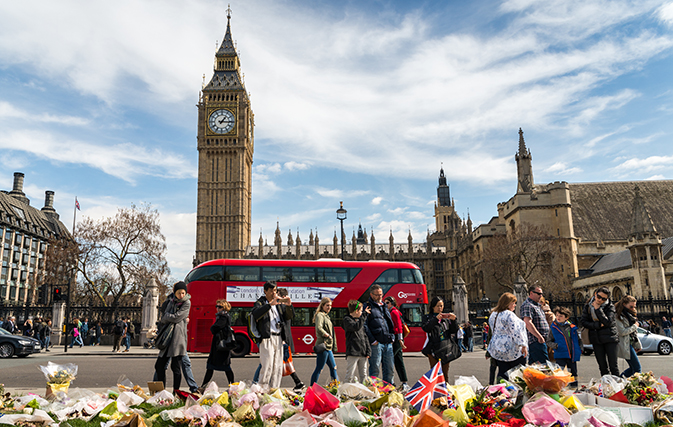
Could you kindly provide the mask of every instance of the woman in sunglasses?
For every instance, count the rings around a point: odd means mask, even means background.
[[[595,292],[593,296],[584,308],[582,318],[582,326],[588,329],[590,342],[593,346],[594,354],[599,366],[601,376],[609,374],[619,376],[618,361],[618,349],[619,337],[617,329],[615,313],[615,307],[609,298],[609,290],[605,287],[600,287]]]
[[[212,378],[215,370],[225,372],[229,384],[234,383],[234,374],[231,368],[231,359],[230,350],[226,349],[219,351],[217,349],[217,343],[222,332],[225,337],[229,334],[233,334],[229,313],[231,306],[229,302],[223,299],[216,301],[216,320],[210,329],[213,336],[210,352],[207,360],[206,373],[202,383],[201,392],[203,391]]]

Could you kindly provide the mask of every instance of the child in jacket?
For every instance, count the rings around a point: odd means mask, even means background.
[[[346,338],[346,359],[347,363],[346,378],[346,382],[350,383],[359,381],[361,382],[366,378],[367,366],[367,361],[371,353],[371,349],[369,341],[364,328],[367,315],[372,312],[368,306],[363,315],[363,304],[356,300],[351,300],[348,304],[349,315],[344,316],[342,326],[345,332]]]
[[[567,307],[555,307],[554,312],[556,318],[550,326],[550,332],[547,341],[548,347],[554,349],[555,361],[562,368],[568,368],[575,379],[571,386],[577,386],[577,363],[580,359],[583,347],[583,345],[578,327],[569,321],[571,313]]]

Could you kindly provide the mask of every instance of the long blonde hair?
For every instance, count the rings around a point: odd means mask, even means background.
[[[323,308],[326,304],[331,302],[331,299],[328,297],[323,297],[321,301],[318,308],[317,309],[313,316],[313,322],[315,323],[316,318],[318,313],[320,312],[324,312]]]

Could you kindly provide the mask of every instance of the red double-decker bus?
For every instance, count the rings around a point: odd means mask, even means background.
[[[334,300],[330,316],[335,327],[338,351],[345,352],[345,333],[341,327],[343,317],[348,314],[347,305],[352,298],[364,302],[368,301],[370,285],[379,284],[385,296],[394,296],[411,331],[405,342],[408,351],[421,351],[426,336],[421,329],[423,316],[428,302],[426,288],[419,268],[412,263],[380,261],[354,262],[335,259],[299,260],[220,259],[206,262],[193,269],[185,278],[191,298],[190,320],[188,324],[188,351],[209,352],[212,338],[210,327],[214,322],[216,310],[215,303],[217,299],[227,299],[232,306],[230,315],[237,343],[232,355],[239,357],[259,350],[247,334],[247,314],[251,311],[255,301],[263,294],[263,284],[267,281],[276,281],[279,287],[286,288],[292,300],[295,315],[292,324],[292,332],[296,353],[311,353],[315,338],[315,329],[312,319],[321,299],[326,296]]]

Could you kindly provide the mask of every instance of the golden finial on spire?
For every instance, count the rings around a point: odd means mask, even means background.
[[[232,11],[230,5],[231,4],[228,4],[227,15],[228,20],[230,20]]]
[[[202,79],[202,89],[205,88],[205,80],[206,76],[207,75],[203,74]]]

